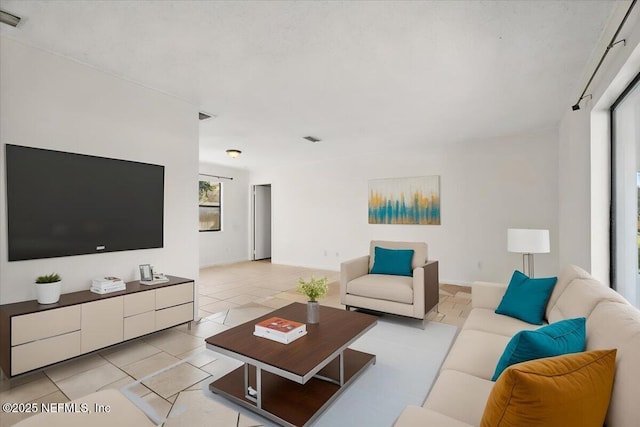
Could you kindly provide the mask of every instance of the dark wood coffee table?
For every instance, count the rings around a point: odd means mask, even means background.
[[[375,355],[352,350],[347,347],[377,323],[377,318],[373,315],[320,306],[320,324],[307,324],[307,334],[289,344],[283,344],[253,335],[254,325],[260,321],[275,316],[299,322],[306,323],[306,304],[294,303],[258,318],[206,339],[207,348],[244,362],[244,366],[211,383],[209,387],[211,391],[283,425],[292,426],[304,426],[312,422],[368,366],[375,363]],[[257,392],[249,395],[249,386]]]

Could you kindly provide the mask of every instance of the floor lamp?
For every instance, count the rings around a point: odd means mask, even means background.
[[[534,263],[533,254],[538,253],[549,253],[550,249],[549,230],[543,229],[518,229],[510,228],[508,231],[507,240],[508,252],[523,253],[523,273],[530,277],[534,277]]]

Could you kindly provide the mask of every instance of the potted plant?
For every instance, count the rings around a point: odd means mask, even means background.
[[[59,301],[61,290],[61,279],[59,275],[55,273],[50,274],[37,277],[35,284],[36,284],[36,288],[37,300],[39,304],[52,304]]]
[[[319,322],[319,304],[316,299],[325,296],[328,291],[327,281],[328,282],[327,276],[320,279],[315,279],[312,275],[310,280],[306,281],[302,278],[299,279],[297,283],[297,291],[307,296],[308,300],[307,307],[307,323],[314,324]]]

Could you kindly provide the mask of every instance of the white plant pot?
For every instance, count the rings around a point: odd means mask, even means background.
[[[62,280],[57,282],[49,283],[36,283],[36,288],[37,300],[39,304],[50,304],[57,303],[59,300],[61,292],[61,286]]]

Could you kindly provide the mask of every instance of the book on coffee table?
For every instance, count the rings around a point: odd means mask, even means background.
[[[255,325],[254,335],[257,336],[269,339],[282,343],[287,344],[307,334],[306,324],[277,317],[273,317],[260,322]]]

